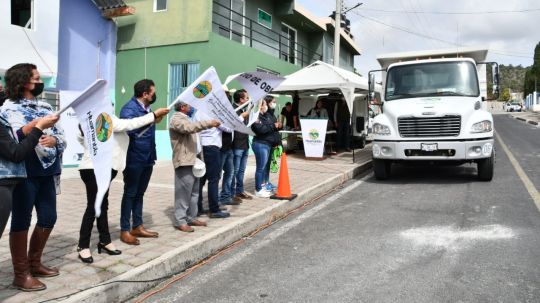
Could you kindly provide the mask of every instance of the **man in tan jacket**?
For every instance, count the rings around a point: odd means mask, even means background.
[[[198,156],[202,150],[197,133],[203,130],[220,126],[219,120],[192,121],[191,117],[194,112],[194,108],[187,104],[180,101],[175,106],[176,112],[170,120],[169,125],[170,139],[173,152],[173,165],[175,169],[175,225],[178,230],[185,232],[192,232],[195,230],[190,226],[206,226],[206,222],[195,219],[198,211],[197,204],[199,193],[199,180],[193,173],[193,167]]]

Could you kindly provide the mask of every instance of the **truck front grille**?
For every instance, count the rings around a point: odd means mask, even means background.
[[[440,117],[402,117],[398,118],[398,122],[399,132],[401,137],[450,137],[459,135],[461,126],[461,116],[457,115],[447,115]]]

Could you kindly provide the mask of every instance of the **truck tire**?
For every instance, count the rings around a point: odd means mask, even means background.
[[[478,179],[481,181],[491,181],[493,177],[494,173],[494,151],[492,151],[492,155],[488,158],[479,160],[477,163]]]
[[[385,180],[389,178],[391,173],[391,163],[389,160],[377,159],[373,159],[373,166],[375,177],[378,180]]]

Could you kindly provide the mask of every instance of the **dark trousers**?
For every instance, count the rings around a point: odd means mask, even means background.
[[[350,135],[351,137],[350,131],[350,127],[349,122],[341,122],[338,124],[337,133],[337,148],[345,149],[349,149],[350,147]]]
[[[103,198],[101,209],[101,214],[99,218],[95,218],[95,210],[94,205],[98,189],[93,169],[83,169],[79,171],[81,178],[84,183],[86,188],[87,206],[83,216],[80,229],[79,246],[81,248],[89,248],[91,235],[95,219],[99,235],[99,242],[106,245],[112,242],[109,231],[108,220],[108,197],[109,191],[106,192]],[[111,180],[114,179],[117,174],[117,170],[112,170],[111,176]]]
[[[124,183],[124,191],[121,206],[121,217],[120,219],[121,231],[129,231],[131,227],[135,228],[143,224],[143,197],[149,183],[153,170],[153,166],[148,166],[144,167],[131,167],[127,168],[123,171]],[[130,217],[132,217],[132,225],[130,225]]]
[[[13,193],[15,187],[15,183],[10,185],[0,185],[0,239],[2,235],[10,215],[12,207]]]
[[[35,207],[37,215],[37,226],[43,228],[52,229],[56,222],[57,217],[56,206],[56,188],[54,176],[46,176],[42,177],[30,177],[22,181],[16,185],[13,196],[13,201],[16,201],[13,205],[12,211],[11,232],[16,232],[28,230],[31,224],[32,209]]]
[[[209,211],[212,213],[219,212],[219,183],[221,172],[221,155],[220,148],[216,146],[203,146],[203,150],[204,160],[206,167],[206,174],[200,178],[199,197],[198,204],[198,208],[201,212],[203,210],[202,199],[202,190],[207,180],[208,182],[208,197]]]

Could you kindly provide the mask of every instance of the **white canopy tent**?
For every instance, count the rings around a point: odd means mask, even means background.
[[[352,113],[353,107],[353,102],[355,97],[355,93],[367,93],[368,89],[368,80],[355,73],[346,70],[326,63],[321,61],[317,61],[302,69],[285,77],[287,79],[271,92],[274,94],[288,94],[292,95],[296,92],[301,92],[304,94],[319,94],[342,93]]]

